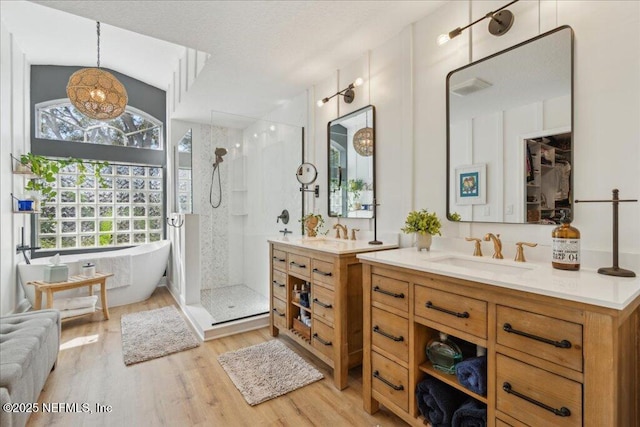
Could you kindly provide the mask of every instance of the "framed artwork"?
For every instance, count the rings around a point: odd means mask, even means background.
[[[463,205],[486,204],[486,164],[475,164],[471,165],[461,166],[455,169],[456,179],[456,205]]]

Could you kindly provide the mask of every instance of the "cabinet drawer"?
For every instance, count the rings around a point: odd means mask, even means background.
[[[287,267],[287,254],[286,252],[274,249],[272,252],[272,263],[273,267],[282,271],[286,271]]]
[[[408,282],[398,280],[373,274],[371,282],[372,286],[371,300],[380,304],[408,313],[408,293],[409,287]]]
[[[515,309],[503,306],[497,306],[497,342],[502,345],[531,354],[548,361],[582,372],[583,368],[582,345],[582,325],[530,312]]]
[[[372,389],[392,402],[404,410],[408,411],[409,394],[408,385],[408,370],[373,351],[371,355],[372,378],[371,379]]]
[[[325,288],[317,286],[313,286],[312,304],[314,317],[323,319],[327,324],[334,325],[334,292]]]
[[[312,277],[314,281],[329,285],[332,287],[334,286],[336,279],[336,270],[335,263],[331,262],[327,262],[315,259],[311,259],[311,269]]]
[[[383,350],[391,354],[401,360],[408,362],[409,345],[408,340],[408,336],[409,324],[408,319],[403,318],[375,307],[372,307],[372,346]]]
[[[286,328],[286,303],[278,298],[272,298],[273,306],[272,315],[273,323],[276,327],[281,328]]]
[[[272,295],[283,300],[287,300],[286,285],[286,281],[287,277],[285,273],[277,270],[273,270],[272,275],[273,278],[272,283]]]
[[[433,289],[423,286],[415,285],[415,305],[414,309],[416,315],[446,325],[482,338],[487,338],[487,305],[485,301],[478,300],[451,293]]]
[[[304,276],[309,277],[310,275],[310,258],[308,257],[298,255],[289,253],[288,256],[288,271],[290,272],[297,273]]]
[[[573,381],[508,357],[498,353],[496,357],[496,397],[498,410],[528,425],[535,426],[582,426],[582,384]],[[557,412],[562,415],[556,415],[553,411]]]
[[[316,318],[314,318],[312,324],[312,346],[328,357],[335,360],[334,357],[334,344],[335,340],[334,333],[334,329]]]

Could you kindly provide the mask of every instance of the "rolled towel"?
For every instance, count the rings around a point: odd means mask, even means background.
[[[455,411],[452,421],[452,427],[485,427],[487,419],[487,410],[485,405],[472,398],[470,398]]]
[[[467,396],[461,392],[432,377],[428,376],[417,385],[416,394],[419,409],[422,414],[433,427],[446,426],[450,426],[454,412],[461,404]]]
[[[486,356],[475,357],[466,359],[458,363],[455,368],[456,370],[456,375],[460,384],[474,392],[481,395],[486,395],[487,389],[487,360]]]

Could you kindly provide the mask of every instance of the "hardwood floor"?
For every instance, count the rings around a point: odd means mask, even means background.
[[[62,328],[61,347],[56,368],[50,375],[40,396],[39,403],[59,403],[57,413],[36,413],[31,415],[28,426],[218,426],[222,427],[231,426],[406,426],[402,420],[383,408],[373,416],[366,413],[362,406],[362,384],[360,367],[350,370],[349,387],[341,392],[334,388],[332,381],[332,371],[320,361],[285,338],[278,338],[319,369],[326,377],[322,380],[280,397],[252,407],[247,404],[217,361],[219,354],[273,339],[266,328],[202,343],[200,347],[127,367],[122,359],[120,317],[125,314],[176,304],[166,288],[158,288],[148,301],[110,309],[111,320],[101,322],[101,315],[66,322]],[[75,413],[68,404],[87,404],[92,413]],[[111,412],[97,413],[96,404],[111,406]]]

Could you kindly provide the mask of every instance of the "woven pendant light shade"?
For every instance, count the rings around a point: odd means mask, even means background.
[[[124,113],[128,98],[126,90],[122,84],[110,73],[98,68],[86,68],[73,73],[70,78],[66,89],[68,97],[73,105],[83,114],[91,118],[99,120],[110,120],[118,117]]]
[[[362,156],[367,157],[373,155],[373,129],[369,127],[366,127],[361,129],[356,132],[353,138],[353,145],[356,152]]]

